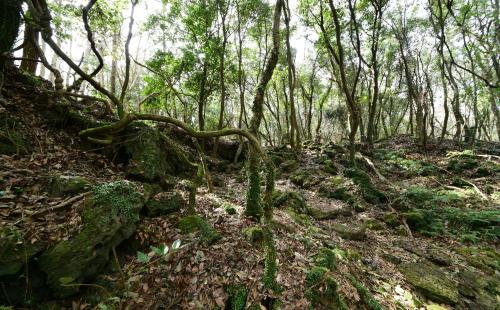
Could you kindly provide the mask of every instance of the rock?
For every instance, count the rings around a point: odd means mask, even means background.
[[[458,275],[458,279],[459,283],[458,288],[460,293],[471,300],[470,308],[478,309],[493,310],[498,310],[495,290],[500,284],[498,279],[496,280],[490,277],[484,276],[478,273],[467,270],[461,270]]]
[[[58,196],[62,197],[67,196],[79,194],[89,190],[91,186],[91,182],[84,178],[79,176],[55,175],[52,176],[46,189],[47,193],[51,196]]]
[[[356,168],[349,168],[344,171],[345,175],[353,180],[354,183],[360,187],[361,193],[364,200],[369,203],[374,204],[379,204],[387,202],[387,197],[380,191],[376,189],[371,180],[369,175],[364,171],[360,169]]]
[[[198,237],[204,244],[210,245],[216,242],[220,238],[220,234],[204,219],[197,215],[189,215],[181,218],[178,224],[179,229],[184,233],[191,233],[198,232]]]
[[[452,260],[450,256],[447,253],[440,249],[436,247],[429,247],[427,250],[427,258],[438,265],[443,266],[449,266],[452,264]]]
[[[428,263],[419,262],[415,263],[410,262],[399,265],[400,272],[405,276],[406,280],[420,291],[425,296],[433,301],[440,302],[452,305],[456,304],[459,300],[459,293],[456,284],[448,278],[448,276],[435,265]]]
[[[292,191],[288,191],[282,192],[277,191],[274,195],[273,200],[275,207],[287,207],[293,209],[296,213],[308,214],[309,209],[304,198],[300,193]]]
[[[260,244],[263,240],[264,236],[262,228],[259,226],[252,226],[244,229],[243,232],[245,238],[249,243],[254,244]]]
[[[62,241],[45,252],[40,258],[40,267],[47,275],[47,285],[52,291],[55,297],[63,298],[78,292],[79,286],[73,284],[85,283],[91,280],[102,271],[109,259],[112,249],[131,236],[135,230],[135,224],[139,218],[139,212],[144,204],[143,198],[132,183],[121,181],[117,181],[94,187],[92,196],[87,198],[82,216],[83,228],[80,233],[68,240]]]
[[[176,142],[164,135],[158,130],[143,124],[135,124],[126,129],[122,135],[116,138],[115,151],[114,157],[116,162],[126,165],[127,175],[132,178],[147,182],[156,182],[165,179],[167,175],[171,175],[190,174],[195,171],[195,165],[190,162],[185,152],[178,146]]]
[[[338,169],[334,164],[332,160],[328,159],[324,161],[323,160],[323,164],[322,169],[327,173],[332,174],[334,175],[338,173]]]
[[[366,237],[366,228],[365,226],[359,227],[351,227],[344,225],[336,223],[335,223],[330,226],[332,230],[340,234],[340,235],[343,239],[354,240],[360,241],[365,239]]]
[[[40,244],[31,244],[23,239],[21,231],[7,228],[0,228],[0,278],[4,276],[16,275],[31,258],[43,248]]]
[[[162,192],[156,195],[151,199],[146,202],[145,209],[146,215],[152,217],[169,214],[180,210],[186,203],[182,196],[180,192],[176,191],[170,192]]]
[[[290,159],[285,161],[279,165],[281,171],[284,172],[290,172],[294,170],[298,165],[298,163],[296,160]]]

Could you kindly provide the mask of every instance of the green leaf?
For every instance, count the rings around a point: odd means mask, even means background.
[[[150,261],[150,257],[146,254],[142,252],[138,251],[137,254],[137,260],[142,263],[148,263]]]
[[[175,250],[179,248],[181,244],[181,240],[179,239],[175,240],[172,244],[171,248],[173,249],[171,250]]]
[[[60,279],[59,277],[59,281],[62,285],[66,285],[74,281],[75,279],[71,277],[61,277]]]

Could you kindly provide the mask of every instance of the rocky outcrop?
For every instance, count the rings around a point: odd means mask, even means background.
[[[40,269],[47,274],[47,284],[54,296],[62,298],[77,293],[79,289],[79,284],[89,281],[102,271],[109,259],[112,249],[131,236],[135,230],[135,224],[139,219],[139,213],[144,203],[141,195],[132,183],[119,181],[98,186],[93,189],[93,195],[87,199],[83,217],[84,227],[80,233],[68,240],[62,241],[46,251],[40,258]]]

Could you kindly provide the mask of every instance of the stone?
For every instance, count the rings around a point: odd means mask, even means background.
[[[400,271],[404,276],[408,282],[418,289],[422,294],[433,301],[454,305],[458,303],[459,299],[459,293],[456,285],[446,274],[435,265],[430,263],[418,262],[414,263],[410,262],[399,265],[398,267]]]
[[[145,205],[144,209],[147,216],[153,217],[158,216],[165,215],[179,211],[186,203],[180,192],[176,191],[170,192],[162,192],[156,195],[151,199],[149,199]]]
[[[450,256],[447,253],[440,249],[436,247],[429,247],[427,250],[427,258],[434,263],[441,266],[449,266],[452,264],[452,260]]]
[[[109,260],[112,249],[130,237],[135,232],[135,224],[139,219],[139,212],[144,204],[143,197],[132,183],[123,181],[117,181],[94,187],[92,196],[87,198],[82,216],[83,228],[80,233],[68,240],[61,241],[41,255],[39,262],[41,270],[47,274],[47,284],[56,298],[64,298],[79,292],[80,286],[74,285],[89,282],[104,269]]]
[[[20,231],[8,228],[2,228],[0,231],[0,277],[14,275],[18,274],[25,264],[30,261],[31,258],[43,248],[40,244],[31,244],[23,239]]]
[[[82,193],[89,190],[92,185],[90,181],[83,177],[78,176],[58,175],[53,175],[50,180],[48,185],[46,189],[47,193],[51,196],[56,196],[61,197],[74,195]]]
[[[344,239],[360,241],[365,239],[366,237],[366,226],[357,227],[355,226],[349,226],[336,223],[333,223],[330,227],[332,230],[338,233]]]
[[[264,235],[262,228],[259,226],[250,226],[252,227],[248,227],[243,230],[243,234],[245,238],[249,243],[254,244],[259,244],[263,241]]]

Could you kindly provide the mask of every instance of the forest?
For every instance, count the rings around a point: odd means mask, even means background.
[[[396,310],[499,309],[500,301],[500,0],[0,0],[0,310],[27,309],[205,309],[218,310],[337,309]]]

